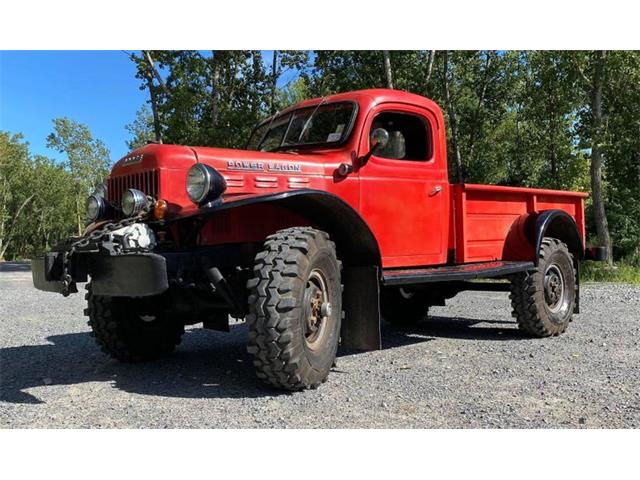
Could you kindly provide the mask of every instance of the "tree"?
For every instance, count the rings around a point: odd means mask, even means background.
[[[386,88],[393,89],[393,80],[391,62],[390,58],[390,54],[388,50],[383,50],[383,54],[384,68],[386,83]]]
[[[427,52],[426,68],[425,72],[424,89],[424,93],[428,98],[431,94],[431,87],[430,83],[433,71],[433,67],[436,55],[436,50],[432,50]]]
[[[54,130],[47,138],[47,147],[54,149],[65,154],[67,158],[65,165],[72,177],[74,185],[75,208],[78,234],[81,234],[84,226],[84,207],[87,196],[95,189],[97,185],[103,182],[108,173],[110,164],[109,151],[101,140],[95,139],[86,125],[65,118],[53,119]]]
[[[148,141],[154,138],[154,119],[149,107],[144,103],[136,113],[136,117],[132,123],[125,125],[125,129],[132,135],[132,138],[126,142],[129,149],[133,150],[142,146],[148,143]]]
[[[457,126],[458,122],[456,110],[453,96],[451,92],[451,88],[449,54],[445,51],[443,54],[443,84],[445,93],[446,103],[449,121],[449,126],[451,133],[451,142],[455,160],[457,181],[461,183],[464,181],[464,173],[460,148],[460,139]]]
[[[269,81],[269,114],[272,115],[281,109],[284,105],[278,100],[282,99],[278,93],[282,90],[278,87],[278,83],[284,74],[289,71],[299,71],[304,70],[309,60],[308,52],[299,50],[274,50],[272,56],[271,67]],[[288,85],[283,86],[286,89]]]
[[[42,253],[56,241],[72,233],[75,228],[74,184],[70,174],[62,165],[42,156],[31,156],[28,143],[24,142],[21,134],[12,135],[7,132],[0,132],[0,258],[22,258]]]
[[[34,194],[30,184],[31,175],[28,148],[28,144],[24,142],[21,134],[12,135],[5,131],[0,131],[0,260],[4,259],[6,253],[18,229],[19,223],[28,204],[32,201]]]
[[[153,130],[156,143],[162,143],[163,139],[163,129],[159,109],[160,97],[161,91],[167,94],[169,93],[165,83],[157,68],[153,57],[152,52],[143,50],[139,55],[133,53],[127,54],[136,65],[137,69],[136,77],[142,79],[144,83],[141,89],[147,89],[149,93],[149,100],[151,107],[153,122]]]
[[[589,120],[583,119],[583,130],[589,137],[589,145],[591,152],[591,189],[595,226],[599,244],[604,246],[608,254],[608,264],[613,265],[611,239],[605,209],[602,166],[603,162],[603,151],[606,135],[606,126],[603,121],[603,92],[606,81],[607,65],[607,52],[603,50],[585,53],[581,57],[577,55],[573,57],[576,72],[582,88],[588,101],[585,111],[588,115]]]
[[[640,204],[637,200],[640,196],[640,115],[640,91],[637,87],[640,83],[640,51],[612,51],[607,54],[607,80],[603,87],[603,116],[606,126],[606,136],[603,145],[603,175],[606,182],[605,208],[612,241],[612,250],[614,258],[624,258],[640,268]]]

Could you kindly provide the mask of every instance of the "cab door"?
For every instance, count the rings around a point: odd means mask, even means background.
[[[386,147],[376,152],[365,165],[360,166],[358,172],[360,180],[360,213],[371,228],[378,240],[384,268],[445,264],[447,259],[447,232],[449,216],[449,189],[446,166],[446,158],[442,158],[441,149],[435,144],[439,129],[444,127],[431,112],[425,109],[404,104],[387,103],[378,106],[370,111],[365,123],[359,148],[361,158],[370,148],[370,134],[376,128],[385,128],[389,134],[389,141]]]

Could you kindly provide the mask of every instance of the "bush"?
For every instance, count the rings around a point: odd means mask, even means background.
[[[587,261],[582,263],[582,282],[610,282],[623,283],[640,284],[640,266],[632,264],[631,259],[625,259],[616,263],[613,267],[609,267],[605,262],[597,262]]]

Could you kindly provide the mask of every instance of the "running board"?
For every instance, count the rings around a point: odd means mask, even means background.
[[[386,285],[406,285],[436,282],[443,282],[484,278],[499,277],[509,275],[526,271],[534,268],[534,262],[498,261],[438,267],[383,270],[383,283]]]

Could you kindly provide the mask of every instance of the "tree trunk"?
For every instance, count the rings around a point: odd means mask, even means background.
[[[278,51],[274,49],[273,54],[272,64],[271,87],[270,112],[272,115],[276,113],[276,96],[277,90],[278,70],[277,66],[278,58]]]
[[[451,140],[457,171],[457,183],[463,183],[464,181],[463,168],[459,145],[459,137],[457,123],[457,116],[450,88],[449,75],[448,52],[444,50],[443,57],[443,80],[447,109],[449,116],[449,123],[451,131]]]
[[[34,198],[35,194],[33,194],[24,200],[17,210],[13,218],[11,223],[11,227],[6,230],[6,238],[2,239],[4,241],[0,241],[0,259],[4,259],[4,256],[8,247],[19,217],[22,211],[30,201]]]
[[[474,113],[472,126],[469,138],[469,154],[467,158],[467,163],[473,162],[475,153],[475,147],[477,142],[477,138],[479,130],[480,116],[480,112],[484,103],[490,78],[490,74],[489,70],[491,66],[491,58],[488,52],[486,54],[486,61],[484,71],[483,81],[477,104]]]
[[[219,94],[218,90],[221,71],[221,65],[220,52],[212,51],[213,56],[211,61],[212,63],[212,80],[211,103],[211,122],[212,132],[214,132],[216,128],[218,114]]]
[[[590,171],[591,175],[591,184],[597,237],[600,244],[605,247],[608,255],[608,264],[612,266],[611,245],[609,230],[604,206],[602,186],[602,153],[601,146],[603,141],[602,110],[602,94],[604,79],[606,57],[607,53],[603,50],[595,53],[595,62],[592,81],[591,100],[591,109],[593,133],[592,138],[591,165]]]
[[[143,54],[148,63],[148,65],[152,75],[156,78],[159,84],[168,96],[169,95],[169,91],[160,74],[155,66],[154,62],[149,51],[142,51]]]
[[[386,81],[386,88],[393,89],[392,73],[392,69],[390,59],[390,55],[389,51],[383,51],[384,65],[384,69]]]
[[[150,100],[153,118],[154,128],[155,141],[162,144],[162,135],[161,124],[159,116],[157,98],[155,87],[153,83],[153,77],[151,73],[147,73],[147,84],[150,96]]]
[[[425,94],[428,98],[431,94],[430,83],[432,72],[436,51],[435,50],[431,50],[428,55],[426,72],[425,79]]]
[[[76,213],[78,232],[78,236],[82,235],[83,225],[82,218],[81,199],[80,194],[76,194]]]

